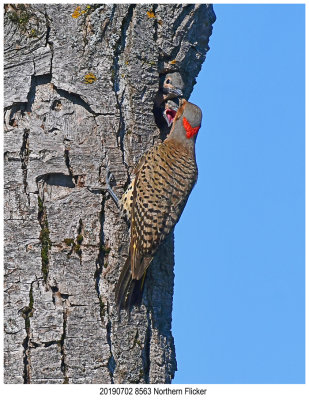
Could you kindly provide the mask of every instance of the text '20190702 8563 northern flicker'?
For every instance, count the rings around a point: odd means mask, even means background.
[[[121,271],[115,292],[116,303],[119,310],[123,308],[130,310],[131,306],[141,304],[145,278],[150,264],[160,245],[173,230],[181,215],[191,192],[197,180],[198,173],[195,155],[195,144],[198,131],[201,125],[202,113],[199,107],[185,100],[182,96],[181,85],[183,84],[180,74],[176,72],[166,76],[163,82],[162,89],[155,101],[155,105],[161,108],[163,118],[171,129],[165,140],[152,148],[142,156],[135,168],[133,177],[127,190],[119,201],[108,183],[108,190],[129,222],[131,238],[127,259]]]

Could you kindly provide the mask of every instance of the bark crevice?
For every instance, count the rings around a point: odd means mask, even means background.
[[[23,137],[22,145],[20,150],[21,168],[22,168],[23,180],[24,191],[28,198],[28,204],[30,204],[30,200],[27,188],[28,188],[27,179],[28,172],[29,152],[29,136],[30,130],[25,128],[24,130]]]
[[[66,354],[65,343],[67,332],[67,330],[68,312],[66,307],[63,303],[63,320],[62,333],[60,341],[61,364],[61,370],[63,374],[63,383],[65,384],[69,383],[69,378],[67,374],[68,369],[66,361]]]
[[[38,194],[38,220],[41,228],[40,235],[39,239],[41,244],[41,266],[42,274],[45,285],[49,286],[48,285],[49,261],[49,254],[52,244],[50,238],[50,233],[49,229],[48,222],[46,207],[44,206],[44,202],[43,197],[41,198]]]
[[[96,269],[94,274],[95,284],[95,288],[99,302],[100,308],[100,316],[102,324],[104,325],[104,317],[106,310],[106,306],[103,301],[101,296],[100,289],[100,283],[103,270],[105,254],[106,254],[105,250],[104,241],[104,217],[105,203],[105,199],[102,195],[101,209],[99,217],[100,219],[100,228],[98,248],[99,249],[98,254],[96,261]]]
[[[24,339],[22,344],[24,349],[23,354],[23,363],[24,367],[23,372],[23,383],[27,384],[31,383],[31,371],[30,348],[31,326],[31,318],[33,315],[33,306],[34,302],[33,295],[33,281],[30,285],[29,296],[29,302],[28,306],[24,307],[22,311],[22,315],[25,321],[25,326],[26,336]]]
[[[112,334],[112,325],[110,320],[109,319],[106,325],[106,335],[108,346],[109,346],[110,354],[108,361],[108,368],[111,380],[111,383],[115,383],[114,380],[114,373],[116,366],[115,358],[114,357],[112,347],[111,332]]]
[[[125,88],[124,88],[120,98],[119,90],[120,88],[120,74],[119,59],[120,55],[124,53],[126,44],[127,32],[132,21],[134,9],[135,9],[136,5],[132,4],[129,7],[126,15],[123,19],[120,32],[120,35],[115,47],[112,69],[111,73],[112,73],[113,90],[114,90],[117,106],[119,114],[119,124],[117,134],[117,141],[122,153],[122,160],[124,163],[124,147],[123,142],[126,129],[125,120],[123,112],[123,103],[125,92]]]
[[[45,43],[45,47],[49,46],[50,52],[51,50],[50,69],[50,75],[52,75],[53,61],[54,52],[53,43],[50,39],[51,25],[50,17],[48,15],[46,6],[44,6],[45,8],[44,12],[46,25],[46,32]]]

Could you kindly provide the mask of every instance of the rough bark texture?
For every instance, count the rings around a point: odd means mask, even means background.
[[[171,327],[173,284],[173,236],[162,246],[150,268],[141,309],[134,309],[129,320],[123,311],[119,321],[114,301],[114,287],[127,254],[129,239],[128,224],[120,217],[114,202],[105,192],[90,188],[104,185],[107,164],[114,177],[114,189],[119,197],[124,192],[134,165],[145,151],[162,138],[162,133],[155,123],[153,111],[155,96],[159,89],[159,75],[168,71],[179,70],[186,81],[185,97],[189,97],[208,48],[208,42],[215,17],[211,5],[136,5],[132,4],[83,6],[58,4],[5,6],[5,155],[5,205],[5,304],[4,316],[5,328],[5,383],[170,383],[176,369],[176,359]]]

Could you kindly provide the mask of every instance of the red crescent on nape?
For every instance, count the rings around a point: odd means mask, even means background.
[[[186,131],[186,135],[188,139],[192,138],[193,136],[197,134],[200,128],[200,126],[196,127],[192,127],[189,122],[184,116],[183,118],[183,125]]]

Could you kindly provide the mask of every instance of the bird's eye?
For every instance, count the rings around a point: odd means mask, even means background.
[[[167,79],[166,82],[168,85],[170,83],[170,79]]]

